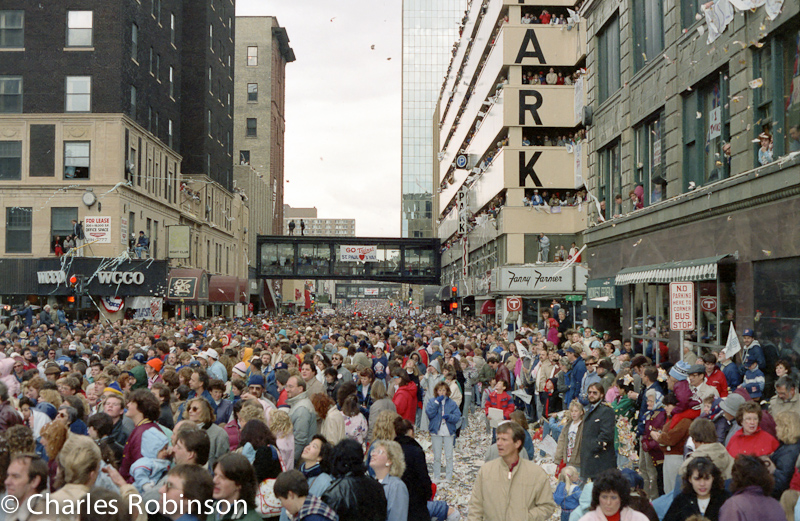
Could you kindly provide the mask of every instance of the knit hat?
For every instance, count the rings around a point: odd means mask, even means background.
[[[118,396],[123,396],[123,393],[118,383],[117,382],[113,382],[107,386],[104,390],[104,393],[110,392],[120,395]]]
[[[690,368],[689,364],[684,361],[678,361],[670,370],[668,374],[678,381],[682,381],[686,380],[688,376],[688,372]]]
[[[744,397],[736,393],[730,393],[720,404],[720,408],[725,412],[735,417],[739,408],[746,401]]]
[[[244,378],[246,374],[247,368],[245,363],[243,362],[239,362],[233,367],[232,372],[232,373],[237,375],[240,377]]]
[[[163,362],[158,358],[154,358],[150,360],[149,360],[146,365],[148,365],[152,368],[158,373],[161,369],[163,365]]]

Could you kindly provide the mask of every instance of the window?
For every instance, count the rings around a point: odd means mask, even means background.
[[[66,81],[66,112],[91,112],[91,77],[87,76],[67,76]]]
[[[209,47],[212,52],[214,52],[213,45],[213,25],[209,25]]]
[[[0,141],[0,181],[21,180],[21,165],[22,145],[22,141]]]
[[[644,199],[642,203],[646,206],[660,201],[666,198],[666,178],[665,174],[666,150],[663,141],[664,112],[662,111],[651,117],[635,129],[635,183],[644,186]],[[615,214],[625,213],[614,208]]]
[[[257,118],[247,118],[246,125],[246,137],[257,137]]]
[[[31,253],[32,236],[32,208],[28,207],[11,207],[6,209],[6,253]]]
[[[601,202],[605,201],[605,213],[604,218],[609,220],[613,215],[613,202],[616,195],[621,195],[622,190],[621,181],[620,150],[619,139],[615,141],[598,152],[599,156],[600,179],[599,180],[599,199]]]
[[[24,11],[20,10],[6,10],[0,12],[0,48],[24,48]]]
[[[162,12],[161,5],[161,0],[154,0],[156,15],[156,20],[160,27],[161,25],[161,10]]]
[[[131,48],[131,57],[133,60],[138,62],[138,26],[134,23],[132,25]]]
[[[727,106],[728,94],[728,81],[727,70],[723,69],[710,75],[683,98],[683,170],[683,191],[728,177],[730,173],[728,145],[730,132],[729,110]]]
[[[776,128],[778,123],[773,112],[773,95],[774,87],[772,79],[773,64],[772,59],[773,46],[778,43],[776,39],[772,39],[760,49],[754,49],[753,56],[753,81],[761,81],[761,87],[753,90],[754,104],[755,108],[754,115],[756,122],[752,129],[756,137],[762,130],[775,136]],[[754,143],[754,167],[760,166],[758,158],[759,143]],[[777,158],[783,151],[783,147],[779,145],[773,149],[773,158]]]
[[[254,102],[258,101],[258,83],[248,83],[247,86],[247,102]]]
[[[212,83],[212,68],[210,65],[208,68],[208,88],[209,92],[213,92]]]
[[[210,176],[211,174],[211,156],[212,155],[208,154],[207,155],[206,174]]]
[[[174,13],[170,13],[170,42],[173,46],[175,45],[176,37],[176,20],[175,15]]]
[[[174,70],[172,66],[169,66],[169,96],[174,99]]]
[[[696,20],[696,14],[701,13],[700,5],[704,3],[698,0],[680,0],[681,10],[681,15],[682,29],[688,28],[695,24]]]
[[[662,0],[633,0],[634,18],[634,39],[635,43],[634,54],[634,72],[640,70],[644,65],[657,58],[661,57],[661,52],[664,48],[664,39],[662,5]]]
[[[148,131],[152,132],[152,106],[149,106],[148,109]]]
[[[168,119],[168,145],[171,149],[173,146],[173,123],[172,119]]]
[[[210,109],[207,112],[207,132],[209,136],[212,136],[212,113]]]
[[[0,113],[22,113],[22,77],[16,76],[0,76]]]
[[[247,66],[258,66],[258,48],[255,46],[247,46]]]
[[[57,238],[62,240],[67,236],[73,234],[73,229],[72,220],[78,220],[78,207],[53,207],[51,210],[51,230],[50,251],[54,253],[54,246]]]
[[[240,155],[239,161],[240,160],[240,165],[249,165],[250,163],[250,151],[248,150],[240,150],[239,156]]]
[[[72,142],[66,141],[64,144],[64,179],[89,179],[90,169],[90,142],[76,141]]]
[[[135,120],[137,115],[137,90],[135,86],[130,86],[130,114]]]
[[[156,80],[160,82],[160,54],[156,54],[155,63],[155,76]]]
[[[776,42],[778,49],[776,56],[782,59],[782,63],[777,64],[782,81],[780,87],[781,92],[773,94],[777,99],[775,103],[776,108],[786,108],[778,114],[779,128],[789,129],[780,135],[786,136],[775,140],[775,157],[782,154],[800,151],[800,66],[800,29],[794,29],[786,38]],[[772,134],[775,136],[777,131]]]
[[[69,47],[92,47],[93,25],[93,11],[68,11],[67,16],[67,40],[66,45]]]
[[[597,42],[599,57],[598,79],[599,93],[598,101],[601,103],[620,88],[620,45],[619,22],[618,16],[615,14],[606,24],[597,35]]]
[[[150,47],[149,52],[149,71],[151,75],[154,75],[154,51],[153,47]]]

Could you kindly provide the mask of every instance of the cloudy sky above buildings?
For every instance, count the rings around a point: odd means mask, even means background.
[[[316,206],[320,218],[355,218],[357,236],[400,236],[401,66],[401,1],[395,0],[237,0],[237,16],[276,16],[280,25],[286,29],[297,60],[286,67],[285,203],[295,207]]]

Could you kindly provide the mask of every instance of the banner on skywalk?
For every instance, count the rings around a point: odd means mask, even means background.
[[[377,262],[377,246],[341,245],[339,251],[339,260],[343,262]]]

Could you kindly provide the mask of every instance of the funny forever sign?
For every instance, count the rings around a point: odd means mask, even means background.
[[[344,262],[377,262],[377,246],[340,245],[339,250],[339,261]]]

